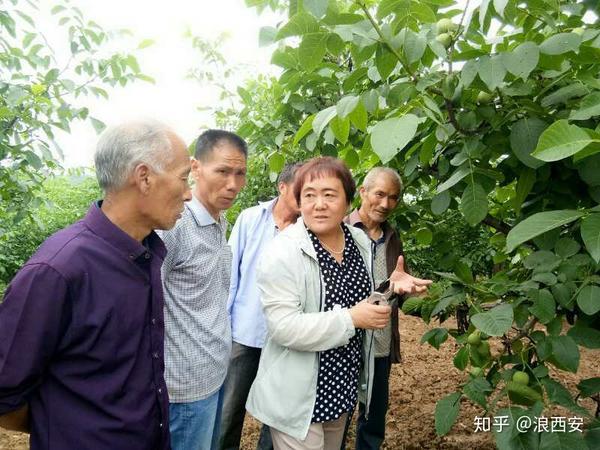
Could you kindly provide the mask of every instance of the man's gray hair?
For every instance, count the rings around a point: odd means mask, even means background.
[[[387,167],[375,167],[368,172],[364,179],[362,184],[365,189],[370,190],[376,179],[383,174],[387,175],[395,181],[399,189],[399,193],[402,193],[403,187],[402,180],[400,176],[397,171],[391,168]]]
[[[170,134],[175,134],[169,127],[158,121],[146,119],[140,121],[130,122],[109,128],[102,133],[97,144],[94,160],[98,182],[104,193],[117,190],[124,186],[128,177],[137,165],[143,163],[147,164],[154,170],[162,172],[172,158],[170,154],[171,146]]]

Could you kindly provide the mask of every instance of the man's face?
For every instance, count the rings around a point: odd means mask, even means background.
[[[200,160],[192,160],[192,171],[195,182],[194,194],[199,198],[212,217],[217,218],[220,212],[226,210],[231,207],[237,195],[246,182],[246,157],[236,146],[226,141],[222,141],[215,146],[204,161]]]
[[[371,220],[376,223],[382,223],[386,220],[397,205],[399,201],[400,194],[400,190],[398,185],[394,178],[389,175],[384,173],[377,177],[368,189],[362,186],[359,191],[361,198],[361,205],[360,210],[362,214]]]
[[[172,228],[177,220],[180,218],[184,208],[184,202],[191,200],[191,192],[189,184],[189,176],[191,168],[189,155],[185,144],[180,138],[175,135],[170,136],[172,146],[171,153],[167,158],[169,158],[169,162],[162,172],[152,172],[155,181],[151,186],[147,196],[147,200],[150,218],[153,222],[153,228],[166,230]]]

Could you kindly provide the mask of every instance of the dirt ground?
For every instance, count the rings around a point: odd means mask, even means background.
[[[449,339],[438,351],[427,344],[421,345],[420,338],[429,328],[420,319],[403,315],[401,322],[402,350],[404,363],[392,367],[391,379],[390,408],[388,412],[386,438],[383,448],[392,450],[429,449],[462,450],[467,448],[472,449],[495,449],[492,433],[474,433],[474,417],[481,413],[481,408],[466,401],[462,401],[460,417],[449,434],[441,438],[436,436],[434,426],[434,416],[435,404],[438,399],[455,390],[466,379],[463,373],[454,368],[452,361],[455,351],[453,339]],[[578,392],[575,387],[580,379],[600,376],[600,351],[581,349],[580,373],[576,375],[564,372],[552,371],[552,375],[562,380],[572,393]],[[28,440],[26,435],[0,431],[0,450],[23,450],[28,448]],[[248,416],[242,440],[242,450],[251,450],[255,449],[260,424]],[[346,448],[353,448],[354,434],[352,430]],[[558,415],[572,417],[573,413],[557,409]],[[582,406],[593,412],[592,402],[582,402]]]

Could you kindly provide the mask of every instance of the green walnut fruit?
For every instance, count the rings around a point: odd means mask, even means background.
[[[493,96],[491,94],[484,91],[480,91],[478,94],[477,99],[477,103],[480,104],[488,104],[493,100]]]
[[[475,378],[479,377],[484,375],[484,372],[482,368],[481,367],[473,366],[470,371],[470,375]]]
[[[477,331],[475,331],[468,336],[467,340],[468,344],[472,345],[473,346],[478,346],[481,342],[481,337],[479,332]]]
[[[449,33],[442,33],[437,36],[436,35],[436,40],[446,48],[447,48],[451,45],[452,39]]]
[[[529,384],[529,376],[526,372],[520,371],[515,371],[512,377],[512,381],[516,383],[521,385],[526,386]]]
[[[487,341],[482,341],[479,345],[478,344],[477,351],[481,356],[485,356],[489,355],[490,351],[490,346],[488,342]]]
[[[580,36],[584,34],[585,30],[585,29],[581,27],[577,27],[573,29],[572,28],[572,33],[574,33],[580,35]]]
[[[442,18],[436,23],[438,33],[440,34],[455,31],[458,27],[458,25],[454,23],[451,19],[447,18]]]

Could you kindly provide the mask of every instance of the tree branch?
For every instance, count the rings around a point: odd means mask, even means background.
[[[483,223],[489,226],[506,235],[510,232],[511,228],[509,225],[502,221],[488,214],[483,220]]]
[[[405,71],[410,75],[412,81],[416,83],[417,79],[414,73],[410,68],[408,64],[397,50],[391,44],[384,36],[381,29],[378,24],[369,11],[365,4],[361,2],[357,2],[381,39],[382,41],[397,58]]]

